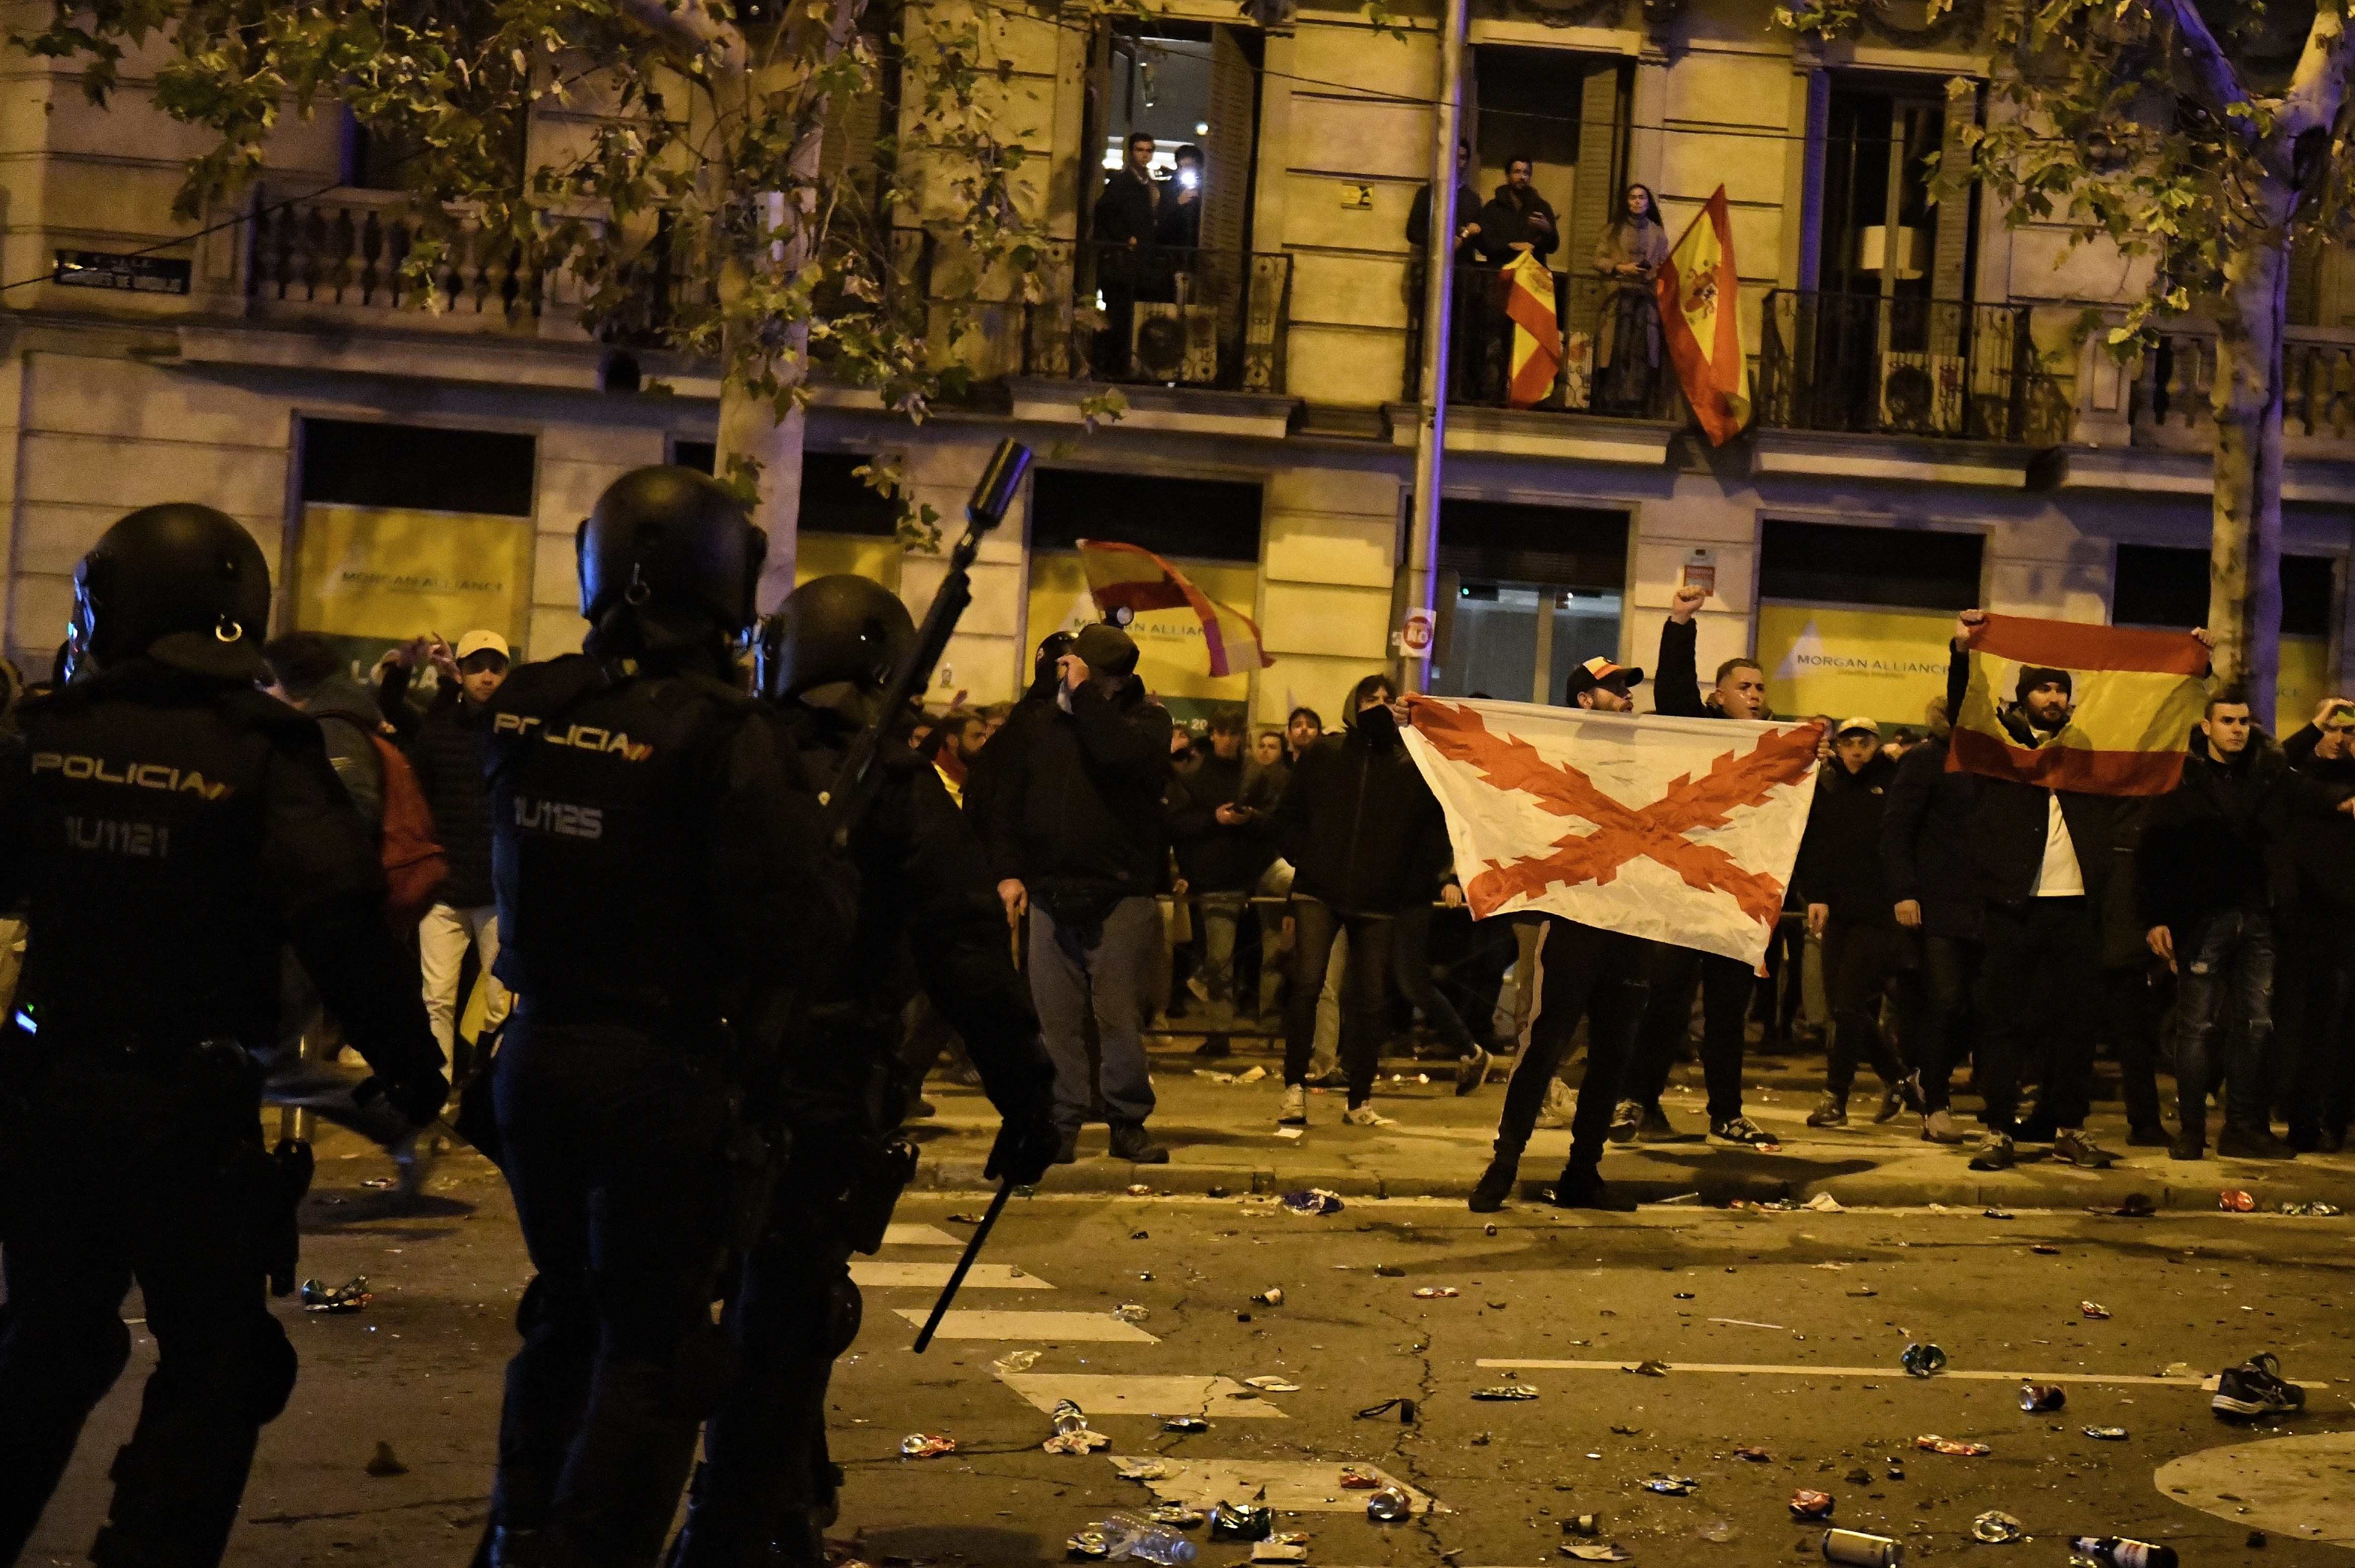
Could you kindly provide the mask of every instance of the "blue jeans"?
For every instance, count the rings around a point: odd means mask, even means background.
[[[1109,1121],[1144,1124],[1156,1105],[1140,1026],[1146,966],[1159,949],[1160,911],[1156,898],[1133,896],[1118,900],[1094,933],[1058,921],[1048,908],[1035,902],[1030,909],[1029,981],[1047,1050],[1055,1066],[1053,1120],[1060,1130],[1075,1133],[1088,1116],[1092,1098],[1084,1022],[1092,1015],[1101,1048],[1101,1087]]]
[[[2208,916],[2188,949],[2179,945],[2178,1012],[2175,1066],[2180,1122],[2186,1130],[2204,1128],[2206,1090],[2210,1075],[2210,1043],[2218,1024],[2220,1001],[2228,997],[2246,1024],[2245,1034],[2234,1040],[2224,1065],[2226,1125],[2246,1131],[2266,1131],[2270,1122],[2261,1066],[2271,1031],[2275,938],[2269,916],[2259,911],[2223,910]]]

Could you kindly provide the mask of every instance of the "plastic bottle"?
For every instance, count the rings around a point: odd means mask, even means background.
[[[1154,1522],[1135,1512],[1123,1511],[1106,1516],[1095,1527],[1104,1535],[1109,1561],[1134,1559],[1156,1564],[1163,1568],[1178,1568],[1192,1563],[1198,1553],[1194,1544],[1173,1528]]]
[[[2178,1568],[2178,1553],[2173,1547],[2119,1537],[2073,1537],[2072,1541],[2073,1552],[2107,1568]]]

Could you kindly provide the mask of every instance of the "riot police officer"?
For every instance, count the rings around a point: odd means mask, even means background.
[[[729,1304],[725,1323],[739,1350],[738,1381],[729,1404],[706,1429],[706,1459],[673,1563],[677,1568],[817,1568],[841,1477],[826,1453],[826,1395],[830,1368],[859,1330],[859,1298],[847,1268],[852,1251],[874,1252],[914,1157],[895,1137],[912,1091],[897,1056],[902,1010],[918,987],[963,1037],[1003,1120],[985,1175],[1035,1183],[1049,1167],[1058,1141],[1050,1119],[1052,1071],[1027,991],[1012,965],[993,880],[978,842],[932,766],[888,735],[875,765],[888,771],[848,843],[860,891],[848,961],[811,992],[807,1037],[785,1064],[782,1113],[790,1150],[760,1244],[749,1255]],[[880,720],[880,694],[917,637],[907,609],[880,585],[856,576],[827,576],[801,586],[762,630],[762,687],[811,783],[829,789],[859,732]]]
[[[706,475],[655,466],[626,473],[604,493],[576,540],[586,652],[516,669],[489,705],[485,763],[493,815],[493,871],[503,940],[495,972],[517,1000],[493,1071],[497,1135],[536,1277],[517,1314],[524,1343],[508,1368],[486,1560],[497,1565],[637,1566],[655,1562],[687,1476],[699,1425],[727,1381],[724,1346],[709,1315],[725,1245],[740,1086],[779,1036],[779,1006],[847,921],[826,876],[814,798],[799,788],[759,705],[734,684],[736,639],[749,625],[765,540],[732,497]]]
[[[246,1049],[276,1040],[282,944],[290,944],[376,1073],[371,1086],[414,1125],[433,1119],[447,1092],[414,976],[385,919],[385,877],[368,834],[329,764],[317,721],[255,690],[272,590],[261,550],[236,522],[207,506],[171,503],[133,512],[109,529],[77,568],[70,683],[22,707],[22,736],[0,762],[0,907],[26,906],[31,932],[19,1002],[0,1047],[0,1229],[8,1297],[0,1332],[0,1562],[16,1562],[71,1455],[85,1417],[125,1366],[131,1341],[119,1306],[135,1278],[159,1355],[131,1442],[114,1458],[112,1510],[91,1557],[113,1568],[199,1568],[220,1561],[262,1426],[281,1411],[295,1381],[296,1355],[266,1304],[265,1283],[292,1287],[294,1207],[308,1179],[307,1149],[261,1150],[259,1079]]]

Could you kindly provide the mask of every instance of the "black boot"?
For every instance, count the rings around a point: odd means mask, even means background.
[[[1594,1168],[1573,1166],[1565,1169],[1555,1188],[1551,1201],[1554,1207],[1619,1213],[1634,1213],[1638,1205],[1634,1198],[1614,1192]]]
[[[1151,1143],[1146,1137],[1143,1122],[1113,1121],[1110,1125],[1110,1152],[1112,1157],[1141,1164],[1163,1164],[1168,1161],[1168,1152],[1166,1148]]]
[[[1497,1153],[1480,1179],[1467,1202],[1471,1212],[1484,1213],[1498,1212],[1513,1193],[1517,1181],[1518,1156]]]

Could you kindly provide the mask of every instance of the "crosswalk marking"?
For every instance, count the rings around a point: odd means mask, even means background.
[[[935,1338],[949,1340],[1083,1341],[1158,1343],[1157,1337],[1107,1312],[988,1310],[952,1310],[944,1316]],[[928,1308],[897,1308],[897,1315],[920,1328],[930,1315]]]
[[[950,1262],[909,1262],[854,1260],[849,1266],[852,1281],[862,1287],[922,1287],[936,1289],[945,1287],[955,1266]],[[961,1287],[967,1289],[984,1288],[1048,1290],[1055,1287],[1044,1279],[1009,1265],[976,1264],[967,1274]]]
[[[965,1245],[964,1239],[930,1224],[911,1223],[893,1223],[887,1225],[884,1245],[942,1245],[961,1247]]]
[[[1277,1512],[1314,1512],[1364,1513],[1367,1490],[1342,1487],[1343,1474],[1353,1472],[1401,1489],[1408,1496],[1413,1513],[1445,1511],[1433,1498],[1369,1463],[1241,1459],[1226,1460],[1181,1460],[1148,1455],[1111,1457],[1116,1467],[1160,1463],[1167,1474],[1144,1480],[1160,1500],[1205,1509],[1222,1500],[1249,1500],[1264,1489],[1264,1502]]]
[[[1283,1412],[1242,1384],[1224,1376],[1114,1375],[1033,1372],[999,1374],[1000,1380],[1040,1411],[1051,1413],[1060,1400],[1071,1399],[1093,1420],[1108,1416],[1194,1415],[1215,1419],[1284,1418]]]
[[[2213,1393],[2219,1381],[2212,1375],[2202,1380],[2156,1375],[1971,1370],[1949,1368],[1924,1381],[1961,1381],[2168,1386]],[[1694,1363],[1663,1362],[1670,1373],[1765,1374],[1817,1377],[1885,1377],[1900,1383],[1913,1381],[1898,1366],[1859,1367],[1797,1363]],[[1482,1369],[1552,1370],[1584,1372],[1627,1372],[1631,1361],[1604,1361],[1481,1358],[1476,1364]],[[2326,1383],[2308,1382],[2296,1384],[2312,1390],[2327,1387]]]

